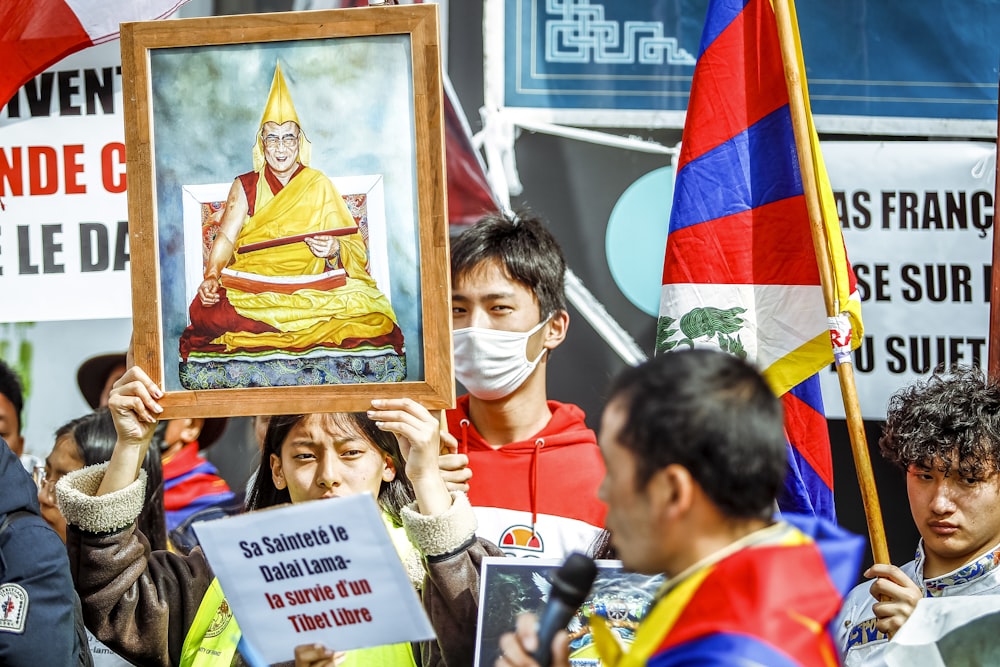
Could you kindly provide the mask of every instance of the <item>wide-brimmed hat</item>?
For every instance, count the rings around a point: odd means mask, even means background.
[[[108,376],[113,369],[117,366],[126,364],[126,352],[97,355],[83,362],[78,369],[77,376],[78,386],[83,396],[92,409],[97,409],[99,406],[101,394],[106,384]]]
[[[126,364],[126,352],[99,355],[89,358],[80,365],[77,374],[78,387],[88,404],[95,410],[99,407],[101,393],[106,385],[108,376],[115,367]],[[208,448],[220,438],[227,426],[228,418],[206,418],[198,439],[199,449],[203,450]]]
[[[219,418],[205,418],[203,427],[198,438],[199,450],[205,450],[216,442],[224,432],[228,422],[228,418],[223,417]]]

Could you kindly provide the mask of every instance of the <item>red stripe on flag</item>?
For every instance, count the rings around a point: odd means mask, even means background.
[[[736,135],[788,102],[788,97],[774,15],[769,0],[750,0],[744,9],[700,56],[693,81],[687,112],[688,121],[684,129],[683,140],[677,166],[678,171],[687,163]]]
[[[92,44],[91,40],[73,11],[63,0],[4,0],[0,5],[0,64],[0,103],[6,104],[23,84],[37,74],[76,50]]]
[[[459,115],[462,111],[457,96],[453,99],[451,86],[446,86],[444,102],[445,136],[445,149],[447,184],[448,221],[450,225],[471,225],[484,215],[499,209],[485,174],[463,120]]]
[[[833,468],[828,425],[825,417],[789,391],[781,397],[784,408],[785,430],[789,441],[829,488],[833,489]]]
[[[811,252],[803,252],[802,247],[811,248],[812,238],[807,224],[789,224],[789,220],[801,220],[806,216],[804,196],[789,198],[750,210],[672,231],[668,237],[662,283],[786,285],[819,285],[819,275],[815,257]]]

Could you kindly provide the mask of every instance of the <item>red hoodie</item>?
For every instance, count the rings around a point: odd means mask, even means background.
[[[495,543],[510,556],[563,558],[571,551],[587,551],[604,525],[606,507],[597,497],[597,491],[604,475],[604,468],[594,432],[585,425],[583,411],[576,405],[547,401],[552,416],[544,428],[529,439],[506,444],[496,449],[484,440],[468,418],[469,395],[459,397],[456,408],[447,412],[449,432],[458,440],[460,451],[468,453],[472,473],[469,496],[479,523],[478,535]]]

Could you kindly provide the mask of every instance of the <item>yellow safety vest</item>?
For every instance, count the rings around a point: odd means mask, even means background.
[[[229,667],[233,660],[241,635],[240,629],[225,598],[218,580],[214,579],[204,596],[183,644],[180,662],[180,667]]]

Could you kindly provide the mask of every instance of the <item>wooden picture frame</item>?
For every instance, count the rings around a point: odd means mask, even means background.
[[[121,29],[132,282],[134,362],[165,390],[163,418],[208,417],[367,410],[373,398],[410,397],[432,410],[454,405],[441,75],[437,5],[424,4],[127,23]],[[198,289],[222,267],[218,302],[206,304]],[[292,161],[297,160],[311,168],[278,185],[272,182]],[[286,132],[291,117],[300,134],[265,135],[264,121],[271,117],[270,131]],[[287,264],[275,247],[306,256],[306,262]],[[336,239],[318,249],[301,239],[311,235]]]

